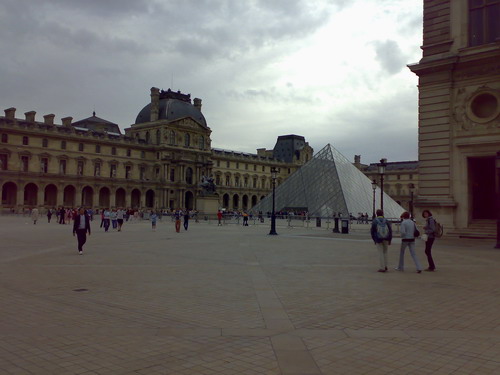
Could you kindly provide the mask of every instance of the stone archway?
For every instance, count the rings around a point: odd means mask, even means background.
[[[2,190],[2,202],[1,200],[2,205],[7,206],[15,206],[17,202],[17,185],[12,182],[8,182],[3,185]]]
[[[229,193],[228,195],[227,193],[223,195],[223,205],[222,203],[223,208],[228,209],[229,207],[229,199],[230,201]]]
[[[99,192],[99,206],[102,208],[109,208],[110,206],[110,192],[109,188],[105,187],[102,187]]]
[[[24,191],[24,205],[27,206],[36,206],[37,204],[37,200],[38,188],[36,184],[32,183],[29,183],[25,186]]]
[[[247,195],[243,195],[242,200],[242,206],[243,210],[247,210],[248,208],[248,203],[249,199]]]
[[[82,206],[87,207],[93,207],[93,194],[94,192],[91,186],[85,186],[82,191]]]
[[[251,199],[251,207],[254,207],[257,203],[257,199],[258,199],[256,195],[253,195]]]
[[[192,192],[188,191],[185,194],[185,208],[189,210],[193,210],[194,208],[194,197]]]
[[[147,208],[154,208],[155,192],[151,189],[146,192],[145,200],[145,204]]]
[[[116,191],[116,199],[115,197],[116,202],[116,206],[124,208],[126,205],[126,193],[125,189],[121,188],[118,188]]]
[[[70,185],[69,185],[64,188],[63,195],[63,206],[72,207],[76,206],[75,205],[75,196],[76,190],[74,186]]]
[[[133,189],[131,193],[131,204],[132,208],[136,209],[140,208],[141,193],[139,189]]]
[[[46,206],[55,207],[57,203],[57,188],[54,184],[50,184],[45,187],[44,194],[44,205]]]

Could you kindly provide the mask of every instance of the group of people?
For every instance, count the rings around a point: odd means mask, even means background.
[[[371,236],[378,249],[380,266],[378,272],[388,272],[388,247],[391,243],[393,237],[391,223],[385,218],[382,210],[376,210],[377,217],[372,221],[371,232]],[[415,265],[417,273],[421,273],[423,269],[415,251],[415,239],[420,236],[420,232],[408,212],[404,212],[401,216],[402,221],[400,226],[401,242],[400,252],[398,265],[395,270],[404,272],[404,259],[406,247],[408,248]],[[422,215],[425,220],[425,224],[423,228],[424,232],[421,237],[425,240],[425,252],[428,262],[428,267],[425,271],[433,272],[436,268],[432,255],[432,247],[437,234],[437,223],[429,210],[423,210]]]

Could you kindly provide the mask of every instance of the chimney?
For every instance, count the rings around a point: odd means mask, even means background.
[[[34,111],[28,111],[30,112],[25,112],[26,121],[29,122],[35,122],[35,118],[36,112]]]
[[[197,109],[201,112],[202,104],[202,100],[199,98],[194,98],[193,103],[194,101],[194,107]]]
[[[67,126],[67,127],[71,126],[71,123],[73,118],[71,117],[64,117],[66,118],[61,118],[61,119],[63,126]]]
[[[151,101],[150,120],[151,122],[156,121],[159,119],[159,89],[155,87],[151,87]]]
[[[16,108],[11,107],[11,108],[6,109],[4,110],[6,119],[11,119],[11,120],[15,119],[15,114]]]
[[[355,155],[354,158],[354,162],[357,166],[358,165],[361,163],[361,155]]]
[[[52,125],[54,124],[54,120],[55,116],[54,114],[47,114],[49,115],[44,115],[44,123],[47,125]]]

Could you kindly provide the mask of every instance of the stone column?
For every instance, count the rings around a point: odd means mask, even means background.
[[[110,190],[110,206],[117,208],[116,201],[116,190],[112,190],[115,188],[111,189]]]
[[[39,186],[38,188],[37,197],[37,202],[36,206],[44,206],[44,195],[45,189]]]
[[[82,189],[84,189],[80,186],[81,187],[75,187],[75,195],[74,199],[75,205],[76,206],[78,207],[82,205]]]
[[[58,186],[57,194],[56,205],[58,207],[63,206],[64,194],[64,185],[60,186]]]
[[[140,208],[143,209],[145,208],[145,202],[146,196],[145,192],[141,191],[140,204]]]
[[[24,183],[23,183],[19,185],[18,184],[17,199],[17,206],[23,206],[24,204]]]
[[[124,208],[131,208],[131,193],[132,195],[131,191],[127,192],[126,191],[125,199],[125,203],[126,207]]]

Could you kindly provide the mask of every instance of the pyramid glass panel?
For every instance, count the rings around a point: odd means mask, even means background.
[[[371,214],[373,209],[373,191],[371,181],[337,150],[328,144],[321,150],[307,163],[276,188],[276,201],[275,205],[276,211],[288,211],[293,210],[308,211],[310,216],[330,217],[339,213],[343,216],[350,214],[367,213]],[[385,216],[389,218],[399,218],[404,209],[384,192],[384,208]],[[252,212],[272,212],[272,193],[254,206]],[[380,208],[380,190],[377,186],[375,194],[376,208]]]

